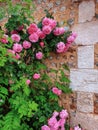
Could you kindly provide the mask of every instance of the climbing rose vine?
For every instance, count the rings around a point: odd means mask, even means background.
[[[76,38],[77,34],[70,31],[66,31],[63,27],[60,27],[58,22],[49,14],[47,15],[37,24],[33,22],[30,24],[26,18],[27,17],[23,17],[23,21],[19,21],[19,15],[12,15],[8,20],[6,24],[5,23],[6,32],[0,31],[0,129],[5,130],[62,130],[66,128],[70,129],[67,124],[68,112],[62,107],[60,107],[58,102],[59,98],[62,93],[70,93],[72,89],[68,88],[70,81],[62,70],[67,68],[64,66],[58,70],[54,69],[48,70],[52,73],[56,74],[55,80],[53,82],[48,74],[47,75],[48,68],[45,63],[45,59],[50,55],[50,52],[54,52],[55,54],[64,53],[67,51]],[[25,20],[25,25],[24,23]]]

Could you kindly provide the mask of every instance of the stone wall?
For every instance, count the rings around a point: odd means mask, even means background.
[[[71,115],[71,124],[73,125],[79,123],[85,128],[88,130],[98,130],[98,21],[96,15],[97,17],[98,9],[98,1],[88,0],[90,1],[82,1],[79,5],[79,9],[78,7],[79,12],[78,17],[78,23],[75,25],[74,26],[72,30],[77,32],[78,34],[78,36],[75,42],[78,47],[77,55],[77,69],[71,69],[70,77],[71,81],[70,87],[74,90],[77,94],[76,110],[72,110],[70,111]]]
[[[78,36],[75,42],[72,46],[67,53],[58,55],[56,54],[52,54],[46,62],[50,69],[53,68],[59,69],[60,68],[62,64],[66,63],[69,65],[70,69],[70,75],[68,72],[68,76],[70,76],[71,83],[70,86],[72,88],[73,92],[70,96],[62,94],[60,102],[60,105],[62,105],[69,110],[70,114],[70,118],[69,120],[72,126],[76,125],[77,124],[81,124],[81,126],[87,130],[98,130],[98,0],[33,0],[35,4],[35,13],[34,11],[35,21],[38,22],[44,15],[45,17],[44,9],[48,9],[49,11],[53,13],[54,18],[63,26],[68,30],[71,28],[73,31],[77,32]],[[1,21],[0,25],[2,25]]]

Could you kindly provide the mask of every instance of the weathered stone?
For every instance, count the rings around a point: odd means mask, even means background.
[[[95,5],[94,1],[90,0],[91,1],[83,1],[79,6],[79,21],[78,19],[79,23],[82,23],[87,21],[91,21],[93,17],[94,15],[95,17]]]
[[[95,21],[94,21],[82,24],[75,25],[72,30],[73,31],[75,31],[78,35],[75,41],[76,44],[79,45],[90,45],[94,44],[98,42],[98,20],[97,20]]]
[[[77,110],[81,112],[91,113],[92,111],[92,114],[94,110],[93,101],[93,94],[92,93],[78,92],[77,93]]]
[[[61,4],[60,0],[58,0],[54,3],[56,3],[56,5],[60,5]]]
[[[95,66],[94,65],[95,69],[98,69],[98,43],[94,45],[94,64]]]
[[[65,31],[69,31],[70,27],[68,26],[66,26],[64,27]]]
[[[51,56],[48,58],[51,60],[54,58]]]
[[[42,1],[46,3],[47,1],[48,0],[44,0]]]
[[[97,94],[98,90],[98,70],[92,69],[71,69],[70,74],[70,79],[71,81],[70,86],[73,90],[78,91],[92,92],[96,92]]]
[[[66,10],[66,7],[64,6],[62,7],[61,7],[60,11],[62,11],[62,12]]]
[[[69,99],[70,108],[71,110],[75,110],[76,112],[77,106],[77,92],[73,92],[75,93],[70,94],[70,101]]]
[[[58,23],[60,24],[61,27],[64,23],[63,21],[62,21]]]
[[[78,47],[78,68],[94,68],[94,46],[93,45],[91,46],[82,46]]]
[[[97,114],[98,114],[98,93],[94,93],[94,113]]]
[[[55,63],[51,63],[52,67],[56,67],[56,64]]]
[[[76,112],[73,111],[70,111],[70,118],[71,116],[70,121],[71,126],[76,126],[74,125],[79,124],[84,128],[82,129],[91,130],[98,130],[98,116],[96,116],[92,114],[87,114],[79,112],[74,113]]]
[[[48,5],[49,9],[52,8],[53,8],[53,3],[49,3]]]
[[[41,4],[42,0],[38,0],[37,3],[40,4]]]
[[[71,18],[67,20],[68,25],[70,25],[70,26],[74,24],[74,20],[75,19]]]

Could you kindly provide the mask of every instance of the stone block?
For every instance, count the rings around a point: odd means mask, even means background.
[[[76,44],[79,45],[90,45],[94,44],[98,42],[98,20],[97,20],[95,21],[94,21],[82,24],[76,24],[72,29],[72,31],[76,32],[78,35],[75,41]]]
[[[70,121],[71,126],[76,126],[74,125],[80,124],[81,125],[83,129],[90,130],[98,130],[98,116],[96,116],[92,114],[88,114],[82,113],[77,111],[76,113],[72,111],[70,111],[70,118],[71,116]]]
[[[87,21],[91,21],[93,17],[94,15],[95,17],[95,4],[93,0],[89,0],[91,1],[82,1],[84,2],[80,3],[79,8],[79,20],[78,18],[79,23],[82,23]]]
[[[94,46],[93,45],[91,46],[82,46],[78,47],[78,68],[94,68]]]
[[[94,109],[93,102],[93,93],[81,92],[77,92],[77,110],[81,112],[89,113],[93,113]]]
[[[71,69],[70,74],[70,81],[71,79],[70,87],[75,91],[79,91],[90,92],[94,92],[98,93],[98,70],[92,69]]]

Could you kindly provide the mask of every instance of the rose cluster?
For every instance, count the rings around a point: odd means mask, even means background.
[[[37,60],[41,60],[44,56],[47,53],[43,50],[48,50],[48,51],[52,50],[49,48],[54,47],[57,54],[58,53],[62,53],[67,51],[70,46],[74,41],[77,36],[78,35],[74,32],[75,33],[68,33],[68,35],[66,31],[63,27],[59,27],[57,21],[52,18],[45,17],[40,21],[41,26],[39,26],[39,24],[34,23],[30,24],[28,28],[24,31],[22,30],[24,29],[24,26],[20,26],[16,32],[16,30],[12,30],[10,34],[11,35],[11,39],[13,43],[12,46],[11,45],[9,49],[8,47],[8,53],[10,53],[14,59],[21,60],[22,58],[25,59],[25,57],[24,53],[26,52],[27,55],[28,50],[32,51],[28,54],[29,56],[32,60],[36,59]],[[62,91],[56,87],[53,87],[52,90],[52,92],[58,96],[60,96],[62,93]],[[4,35],[1,39],[0,37],[0,42],[4,43],[5,44],[9,44],[8,36],[6,35]],[[32,77],[35,81],[36,80],[40,79],[40,75],[39,73],[35,73]],[[23,31],[23,34],[24,33],[26,37],[24,39],[22,36],[20,32],[21,31]],[[26,84],[29,85],[31,81],[29,80],[31,79],[27,79]],[[34,57],[33,59],[31,55],[30,57],[31,52]],[[51,38],[50,36],[51,34]]]
[[[49,119],[48,120],[48,125],[45,125],[41,127],[41,130],[65,130],[65,124],[68,117],[68,113],[67,110],[63,110],[60,112],[56,112],[56,111],[53,113],[51,118]]]
[[[58,89],[57,87],[53,87],[52,90],[53,93],[59,96],[62,94],[62,90]]]
[[[48,125],[43,125],[41,128],[41,130],[65,130],[65,125],[68,117],[68,113],[67,110],[63,110],[60,112],[54,111],[51,118],[49,119],[48,120]],[[70,128],[70,130],[85,130],[83,129],[78,126],[73,127],[75,128]]]
[[[56,48],[52,50],[54,50],[58,53],[62,53],[67,51],[70,46],[74,41],[77,36],[77,34],[75,33],[71,33],[65,37],[63,36],[67,33],[63,27],[59,27],[56,21],[52,18],[44,17],[40,23],[41,23],[41,27],[34,23],[30,24],[26,31],[26,37],[24,40],[20,34],[19,35],[20,31],[19,29],[19,32],[14,29],[11,33],[11,38],[13,42],[12,49],[8,50],[8,52],[12,53],[16,56],[13,56],[17,59],[20,59],[21,57],[20,53],[24,50],[29,50],[27,49],[33,48],[32,51],[33,54],[34,52],[35,59],[40,60],[44,57],[44,51],[45,49],[49,51],[51,47]],[[0,39],[1,42],[5,44],[7,44],[9,43],[7,39],[7,35],[6,35]],[[51,35],[52,33],[52,38],[49,39],[49,35]],[[23,27],[21,28],[21,31],[25,28]],[[56,39],[58,38],[59,40]],[[48,37],[48,41],[47,39]],[[54,42],[56,43],[53,43]]]

